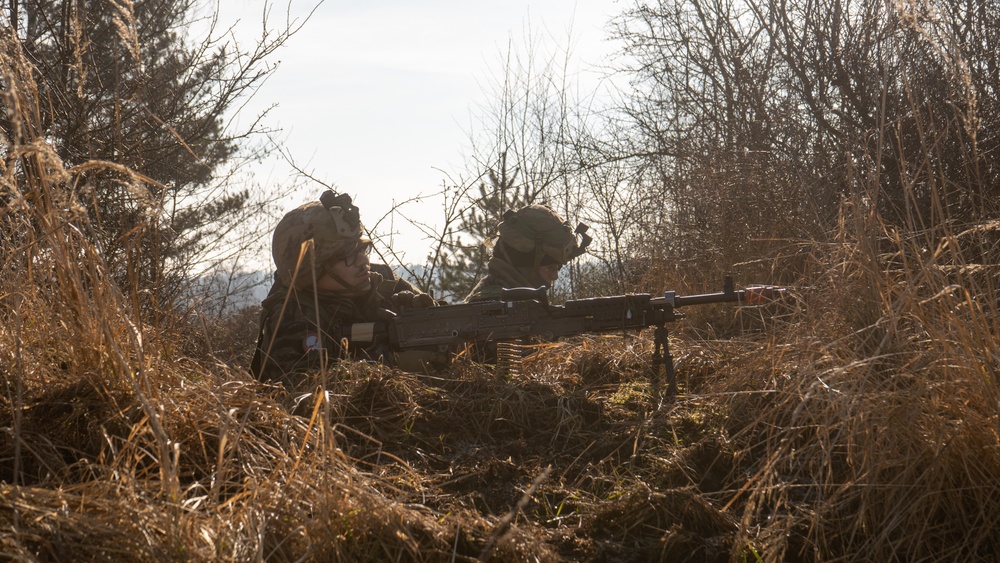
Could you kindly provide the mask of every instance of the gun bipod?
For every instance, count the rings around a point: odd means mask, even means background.
[[[652,381],[654,385],[658,387],[661,381],[660,376],[660,367],[663,366],[665,373],[667,384],[667,398],[672,398],[676,396],[678,391],[675,380],[674,373],[673,359],[669,347],[669,337],[668,330],[664,324],[659,324],[654,331],[654,348],[652,358]]]

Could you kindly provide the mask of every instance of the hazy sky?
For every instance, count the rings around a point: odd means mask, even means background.
[[[305,26],[273,59],[281,62],[278,70],[258,92],[248,111],[276,104],[267,122],[282,129],[282,144],[311,175],[355,196],[367,226],[390,210],[394,202],[439,190],[447,174],[460,172],[476,107],[487,104],[488,76],[501,70],[501,56],[512,42],[515,49],[523,47],[527,35],[541,36],[554,47],[571,43],[573,56],[583,67],[606,58],[611,46],[605,39],[607,22],[623,7],[617,0],[325,0]],[[240,35],[260,31],[262,0],[220,0],[223,19],[240,18]],[[406,251],[408,261],[421,262],[428,244],[416,230],[397,224],[396,248]],[[295,193],[283,199],[287,210],[319,194]],[[315,3],[293,2],[291,16],[302,18]],[[288,172],[269,167],[258,174],[276,183]],[[424,219],[434,223],[436,208],[413,209]],[[285,7],[279,3],[272,12],[272,21],[284,20]]]

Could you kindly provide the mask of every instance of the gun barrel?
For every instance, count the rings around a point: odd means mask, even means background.
[[[740,301],[747,303],[763,303],[781,299],[786,291],[786,288],[770,286],[754,286],[743,289]]]
[[[728,287],[726,291],[713,293],[681,296],[672,291],[667,291],[663,298],[655,298],[651,300],[654,305],[671,307],[675,308],[684,306],[730,302],[753,303],[766,303],[779,298],[787,289],[770,286],[753,286],[739,290],[733,290]]]
[[[708,294],[701,294],[685,296],[676,296],[674,299],[674,306],[677,307],[691,305],[698,305],[712,303],[718,303],[739,301],[742,290],[741,291],[712,293]]]

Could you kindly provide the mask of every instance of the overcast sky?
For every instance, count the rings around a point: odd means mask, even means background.
[[[306,24],[274,58],[281,66],[255,96],[249,112],[277,103],[267,122],[282,129],[282,144],[300,165],[316,177],[356,197],[367,225],[390,210],[394,202],[439,190],[447,174],[460,172],[476,108],[487,104],[488,76],[500,70],[500,60],[512,40],[514,48],[523,48],[526,35],[542,36],[554,46],[565,47],[572,37],[573,57],[583,68],[607,58],[611,45],[606,38],[606,25],[623,6],[615,0],[325,0]],[[220,0],[223,20],[239,19],[240,35],[259,32],[262,0]],[[406,252],[407,261],[422,262],[428,245],[415,230],[397,224],[396,248]],[[283,207],[289,209],[318,194],[295,193],[284,198]],[[257,174],[276,184],[288,172],[268,166]],[[292,5],[292,17],[303,18],[315,3],[295,1]],[[284,5],[279,4],[272,13],[273,22],[284,18]],[[433,221],[434,208],[419,210],[423,218]]]

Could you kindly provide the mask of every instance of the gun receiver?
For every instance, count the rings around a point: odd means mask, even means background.
[[[535,337],[550,341],[577,334],[635,330],[655,326],[653,366],[658,374],[661,363],[666,367],[670,395],[676,392],[665,324],[684,317],[677,309],[685,306],[729,302],[760,303],[776,299],[785,289],[763,286],[735,290],[731,276],[727,276],[723,292],[683,296],[669,290],[663,297],[653,297],[649,294],[629,294],[567,301],[564,305],[549,305],[545,288],[513,288],[504,290],[500,300],[476,302],[423,309],[404,310],[388,324],[390,343],[399,348],[460,344]]]

